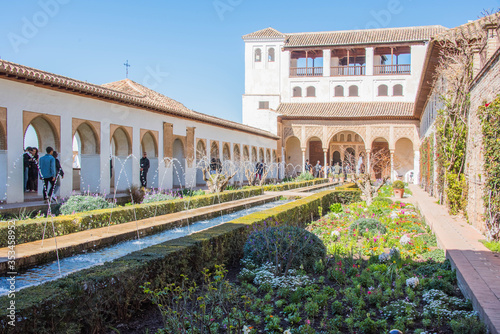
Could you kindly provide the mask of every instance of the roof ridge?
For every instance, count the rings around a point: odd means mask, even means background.
[[[312,34],[320,34],[337,33],[358,32],[382,31],[391,30],[405,29],[424,28],[441,28],[450,29],[441,25],[426,25],[424,26],[416,26],[398,27],[380,28],[366,29],[362,29],[340,30],[325,31],[311,32],[304,32],[286,33],[283,34],[287,35],[291,35]]]

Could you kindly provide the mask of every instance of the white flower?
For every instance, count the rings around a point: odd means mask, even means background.
[[[402,238],[401,236],[400,243],[403,247],[404,246],[408,244],[409,242],[410,244],[411,239],[406,235],[405,234]]]
[[[419,279],[417,277],[413,277],[406,280],[406,285],[412,288],[416,288],[419,284]]]
[[[332,238],[333,236],[338,237],[340,236],[340,231],[336,230],[332,231],[331,234]]]
[[[291,330],[289,329],[288,329],[284,331],[283,334],[291,334]]]
[[[379,261],[381,262],[385,262],[389,260],[391,256],[389,256],[391,255],[387,253],[383,253],[379,255]]]
[[[251,330],[250,329],[249,327],[245,325],[243,328],[243,333],[245,334],[249,334]]]

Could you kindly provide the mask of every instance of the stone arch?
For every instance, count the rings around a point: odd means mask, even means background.
[[[264,150],[265,149],[261,148],[259,150],[259,155],[258,160],[259,162],[265,160]]]
[[[93,192],[99,191],[100,167],[100,138],[94,124],[84,121],[74,128],[73,135],[73,166],[76,168],[72,174],[73,190],[83,190]]]
[[[233,160],[236,162],[240,162],[241,158],[240,145],[238,144],[234,144],[233,147]]]
[[[204,185],[205,183],[204,179],[203,178],[203,168],[207,168],[209,165],[207,158],[206,145],[204,141],[205,140],[200,139],[197,141],[196,148],[196,184],[199,185]]]
[[[152,132],[151,131],[147,131],[143,136],[141,141],[141,145],[142,151],[147,153],[148,158],[158,157],[158,144],[156,138]]]
[[[99,136],[97,130],[94,125],[88,122],[82,122],[75,130],[74,128],[73,137],[78,136],[80,141],[79,154],[100,154],[100,143]]]
[[[250,161],[250,158],[249,149],[247,145],[244,145],[243,150],[243,160],[246,161]]]
[[[127,156],[132,154],[132,144],[131,139],[127,131],[122,127],[117,127],[113,132],[111,137],[112,147],[113,147],[112,152],[114,156]]]
[[[55,151],[60,151],[60,138],[58,130],[58,126],[54,122],[54,120],[49,117],[45,115],[38,115],[33,118],[25,125],[24,130],[24,135],[25,137],[28,127],[31,125],[35,131],[38,139],[38,148],[41,155],[45,154],[45,147],[51,146]]]
[[[299,138],[295,136],[290,136],[286,139],[285,144],[285,151],[286,155],[285,157],[285,161],[287,164],[291,164],[294,166],[302,165],[302,156],[301,143]]]
[[[256,147],[252,147],[251,162],[255,163],[256,162],[257,162],[258,157],[257,155],[257,151]]]
[[[410,139],[405,137],[401,137],[395,142],[394,161],[394,169],[399,177],[405,179],[403,180],[408,181],[409,177],[407,174],[414,170],[414,143]]]
[[[157,139],[155,135],[152,131],[146,131],[143,135],[141,141],[141,159],[143,156],[143,152],[147,153],[147,157],[149,161],[150,166],[149,170],[147,174],[147,186],[150,187],[157,188],[159,184],[158,183],[158,170],[159,166],[158,151],[158,144]]]
[[[376,179],[380,179],[387,176],[390,176],[390,159],[389,142],[386,138],[378,136],[374,139],[371,144],[371,154],[370,158],[371,172],[373,172]],[[377,157],[377,161],[373,160]]]
[[[328,143],[335,142],[338,140],[340,143],[340,136],[344,131],[344,133],[349,132],[353,133],[355,135],[352,137],[356,138],[356,136],[358,136],[357,138],[359,138],[361,142],[366,144],[366,141],[364,137],[355,130],[354,130],[346,128],[342,129],[339,129],[331,134],[331,135],[328,140]],[[337,137],[337,140],[334,138]]]
[[[185,165],[186,167],[185,149],[183,143],[179,138],[176,138],[173,143],[173,159],[172,168],[173,186],[174,188],[179,187],[185,187]]]
[[[323,166],[324,164],[324,157],[322,139],[316,136],[312,136],[307,139],[306,149],[308,154],[306,154],[309,160],[310,164],[315,165],[317,160],[319,160]]]
[[[211,142],[210,153],[210,159],[220,159],[219,150],[219,144],[217,141],[213,141]]]
[[[230,147],[228,143],[224,143],[223,148],[223,161],[230,160],[231,160],[231,156]]]

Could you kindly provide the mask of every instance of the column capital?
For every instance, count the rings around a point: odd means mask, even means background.
[[[305,147],[301,147],[301,151],[304,153],[305,153],[307,148]]]

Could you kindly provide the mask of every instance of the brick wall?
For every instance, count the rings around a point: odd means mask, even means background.
[[[466,173],[469,183],[468,199],[467,210],[469,222],[475,227],[482,231],[486,230],[483,217],[484,213],[484,203],[482,199],[484,188],[484,175],[483,166],[484,158],[483,153],[481,123],[477,113],[479,106],[491,101],[500,94],[500,54],[498,51],[491,61],[483,71],[481,76],[476,79],[477,80],[471,90],[470,94],[471,102],[469,120],[469,131],[467,141]]]

